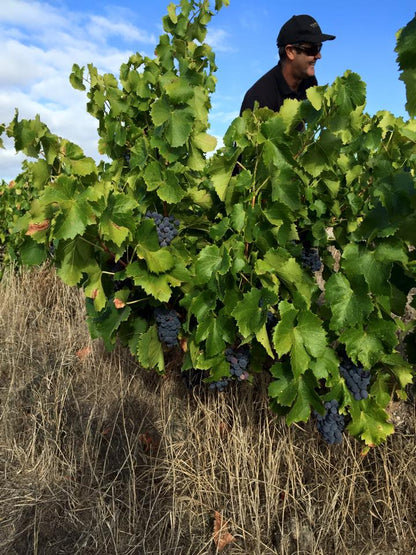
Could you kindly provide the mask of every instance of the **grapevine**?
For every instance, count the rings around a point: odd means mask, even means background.
[[[368,447],[382,443],[394,431],[386,408],[392,398],[404,399],[415,369],[399,348],[399,338],[414,337],[414,322],[403,322],[409,292],[416,284],[416,124],[383,111],[371,116],[365,112],[365,85],[357,74],[347,71],[329,86],[308,88],[306,101],[287,100],[277,114],[265,108],[245,112],[231,123],[222,145],[210,158],[217,140],[209,134],[208,118],[215,85],[215,54],[205,41],[209,19],[229,1],[184,0],[169,6],[154,59],[135,53],[121,66],[119,76],[101,75],[91,63],[87,69],[73,65],[70,84],[88,95],[87,110],[98,121],[98,149],[109,161],[94,162],[77,145],[55,135],[41,121],[16,118],[0,130],[15,140],[15,148],[35,160],[25,163],[19,182],[28,183],[34,201],[13,219],[14,248],[24,263],[41,263],[54,245],[53,263],[65,283],[83,288],[87,301],[88,324],[92,337],[101,337],[110,350],[118,340],[127,346],[143,367],[164,371],[167,357],[181,353],[181,371],[199,372],[213,390],[224,390],[231,380],[256,384],[256,374],[267,373],[271,409],[285,416],[288,423],[307,421],[317,412],[318,430],[333,443],[339,441],[343,427]],[[398,53],[412,43],[398,38]],[[408,72],[405,55],[400,68]],[[415,96],[409,95],[409,114]]]

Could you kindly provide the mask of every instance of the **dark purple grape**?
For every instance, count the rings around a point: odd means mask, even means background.
[[[153,219],[155,223],[159,242],[159,245],[162,247],[168,246],[171,242],[178,234],[178,228],[181,223],[172,216],[165,217],[157,213],[158,212],[147,211],[145,215],[146,218]]]
[[[324,403],[325,411],[324,415],[315,412],[317,428],[323,439],[329,444],[340,444],[342,441],[342,435],[345,425],[344,415],[339,414],[339,406],[337,400],[332,400]]]
[[[319,271],[322,266],[322,262],[320,258],[318,248],[312,247],[305,248],[305,246],[302,250],[301,257],[302,265],[305,267],[310,269],[314,272]]]
[[[363,367],[355,365],[349,358],[344,357],[339,367],[340,373],[345,380],[347,387],[353,396],[355,400],[359,401],[368,397],[368,393],[367,389],[369,385],[371,377],[370,372],[363,369]]]
[[[181,325],[178,315],[175,310],[170,310],[163,307],[159,307],[154,310],[154,314],[157,326],[158,336],[161,342],[165,343],[168,347],[172,347],[178,345],[178,335]]]
[[[250,354],[248,345],[244,345],[236,350],[231,349],[233,348],[227,348],[225,352],[226,358],[230,365],[230,370],[231,376],[235,376],[239,380],[246,380],[249,376],[247,369],[249,362],[249,358]]]

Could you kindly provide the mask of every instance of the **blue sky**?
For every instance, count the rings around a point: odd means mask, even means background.
[[[9,123],[17,106],[22,117],[32,118],[38,113],[52,131],[77,143],[90,155],[97,158],[96,122],[85,110],[86,95],[70,86],[68,78],[73,62],[82,65],[93,63],[102,71],[118,74],[119,66],[135,51],[151,56],[162,30],[161,21],[169,0],[126,0],[122,2],[66,0],[0,0],[0,44],[2,55],[0,62],[0,122]],[[367,111],[372,114],[383,108],[406,118],[404,84],[398,80],[395,49],[395,33],[413,18],[415,10],[414,0],[400,0],[394,4],[383,0],[316,1],[312,3],[300,0],[294,3],[259,0],[231,0],[229,5],[210,21],[208,40],[216,52],[218,85],[212,100],[211,133],[221,139],[232,120],[238,113],[245,91],[265,72],[277,63],[276,37],[282,24],[294,14],[306,13],[315,17],[324,32],[336,35],[336,40],[325,43],[315,70],[319,84],[331,83],[347,69],[357,72],[367,84]],[[19,172],[21,159],[9,148],[0,152],[0,178],[11,179]]]

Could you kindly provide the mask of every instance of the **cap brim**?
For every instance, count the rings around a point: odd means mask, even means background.
[[[323,34],[322,33],[320,40],[320,42],[322,42],[330,40],[333,40],[337,37],[333,35]]]

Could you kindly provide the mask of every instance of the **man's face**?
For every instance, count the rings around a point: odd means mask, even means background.
[[[287,45],[287,51],[288,57],[291,61],[293,75],[298,79],[302,80],[308,77],[311,77],[315,75],[315,65],[317,60],[321,58],[320,50],[322,45],[318,44],[303,43],[299,45]]]

